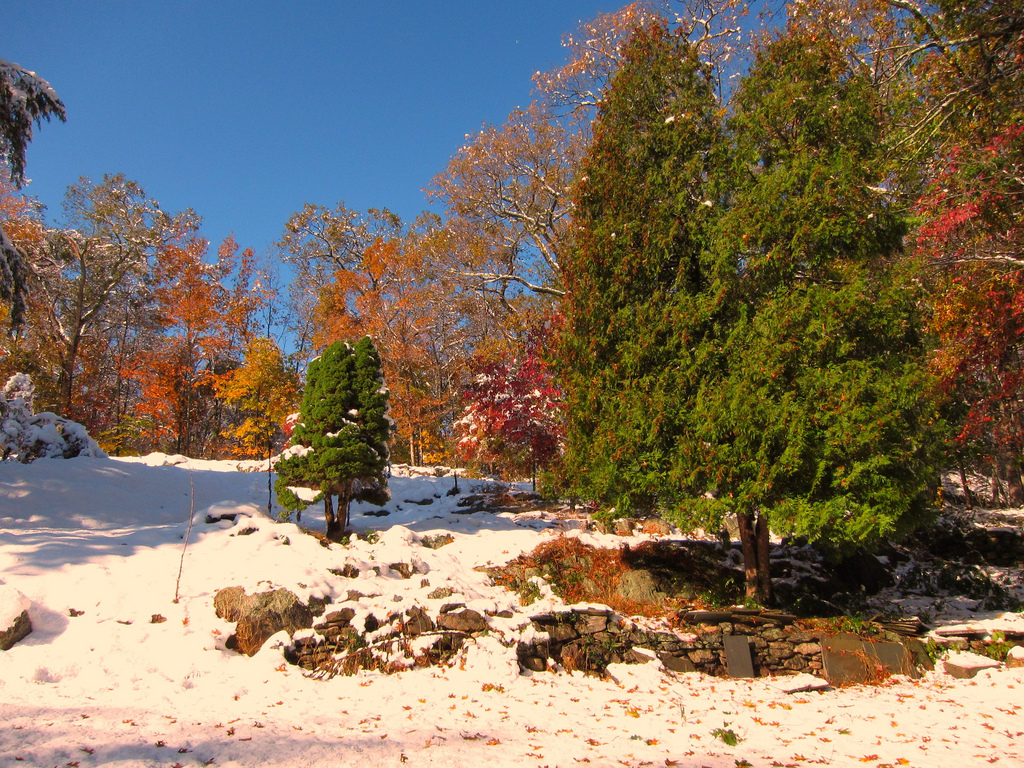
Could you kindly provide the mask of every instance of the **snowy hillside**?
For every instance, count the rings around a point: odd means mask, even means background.
[[[782,679],[734,680],[668,672],[658,663],[613,666],[609,680],[567,672],[520,673],[514,646],[532,616],[559,605],[548,589],[528,609],[476,567],[503,564],[563,531],[540,513],[469,513],[460,504],[473,482],[443,476],[393,476],[387,516],[370,507],[353,508],[353,528],[362,534],[348,546],[325,546],[295,525],[266,517],[266,475],[238,472],[234,463],[193,461],[166,467],[167,456],[130,460],[96,458],[0,465],[0,595],[25,595],[34,632],[0,657],[0,765],[53,766],[318,766],[443,765],[536,766],[757,766],[825,763],[835,766],[971,766],[1024,764],[1024,670],[999,668],[962,681],[937,671],[916,680],[896,678],[883,685],[786,694]],[[443,586],[480,613],[513,612],[513,618],[489,618],[490,630],[465,647],[454,666],[311,680],[283,659],[283,635],[277,635],[252,659],[224,648],[234,626],[214,615],[214,593],[232,585],[254,592],[284,587],[305,601],[315,596],[341,602],[356,590],[355,612],[437,603],[428,595]],[[178,603],[173,602],[190,508],[195,522],[182,568]],[[622,538],[569,530],[596,545],[616,547]],[[450,534],[454,541],[436,550],[422,545],[425,535]],[[388,565],[413,563],[418,575],[404,579]],[[314,506],[301,522],[323,526]],[[235,520],[205,521],[234,514]]]

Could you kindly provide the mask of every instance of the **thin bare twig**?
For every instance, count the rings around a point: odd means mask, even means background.
[[[175,596],[173,601],[176,605],[179,601],[179,594],[180,582],[182,574],[184,558],[187,548],[193,524],[195,505],[194,478],[192,470],[189,466],[190,490],[190,512],[187,530],[183,548],[179,565],[179,569],[176,582]]]

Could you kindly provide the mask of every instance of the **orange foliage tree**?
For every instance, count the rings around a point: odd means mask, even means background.
[[[237,243],[230,237],[219,247],[215,261],[207,262],[208,243],[200,238],[164,247],[158,253],[154,273],[156,286],[153,296],[162,332],[151,347],[143,352],[135,373],[142,389],[138,413],[149,420],[155,444],[172,446],[176,452],[191,455],[216,454],[222,447],[218,441],[227,421],[223,400],[218,395],[218,389],[240,363],[241,353],[252,334],[252,320],[264,297],[261,291],[252,287],[254,253],[249,249],[239,256]]]
[[[358,263],[347,269],[338,269],[321,294],[316,313],[316,343],[322,347],[334,340],[353,340],[369,334],[380,351],[386,383],[391,392],[391,414],[397,424],[395,454],[415,464],[440,461],[446,457],[456,398],[468,347],[466,313],[470,301],[458,294],[450,278],[437,268],[433,254],[442,236],[432,221],[422,221],[392,237],[378,237],[365,248]]]

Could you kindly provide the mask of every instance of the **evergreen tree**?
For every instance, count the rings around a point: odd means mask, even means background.
[[[380,360],[372,340],[367,335],[354,346],[340,341],[331,345],[309,366],[307,383],[300,409],[300,420],[292,434],[292,450],[277,465],[278,480],[275,485],[281,505],[290,510],[300,510],[310,503],[299,498],[292,488],[307,488],[318,492],[313,502],[323,498],[328,539],[338,540],[347,528],[349,504],[354,500],[382,504],[388,500],[386,469],[388,465],[390,421],[387,415],[388,393],[384,386]],[[333,500],[336,495],[339,499],[336,513]]]
[[[738,515],[750,596],[770,603],[768,528],[843,547],[869,544],[914,526],[930,509],[934,446],[941,444],[917,310],[917,293],[899,258],[907,223],[882,190],[888,171],[881,138],[886,116],[873,84],[851,72],[835,42],[792,31],[765,46],[734,96],[728,151],[715,118],[720,110],[701,64],[685,43],[654,24],[635,33],[600,111],[578,189],[574,250],[567,271],[566,331],[563,339],[568,407],[566,477],[578,477],[577,493],[615,505],[620,515],[658,509],[686,524],[719,525],[726,514]]]
[[[671,457],[683,426],[679,416],[688,408],[701,378],[690,369],[704,363],[685,357],[712,326],[708,250],[713,224],[721,209],[712,184],[721,151],[719,108],[708,72],[684,37],[671,33],[661,21],[637,29],[624,52],[624,62],[612,81],[594,126],[594,142],[580,172],[572,253],[566,266],[567,294],[561,356],[564,363],[568,413],[565,477],[579,479],[574,492],[615,505],[620,514],[649,510],[677,494],[672,479]]]
[[[802,535],[837,546],[868,545],[919,523],[933,500],[933,447],[940,443],[916,308],[917,294],[898,258],[907,224],[883,194],[886,166],[881,132],[884,120],[875,89],[867,79],[850,73],[839,46],[822,39],[791,32],[764,47],[735,95],[731,132],[734,138],[733,196],[721,226],[716,249],[723,294],[723,376],[704,388],[688,417],[694,441],[677,452],[676,464],[693,500],[687,508],[705,521],[735,511],[740,525],[749,595],[770,602],[768,530]]]
[[[27,146],[33,136],[32,123],[40,125],[43,119],[50,120],[54,115],[62,121],[66,120],[65,107],[49,84],[37,75],[13,63],[0,59],[0,160],[6,163],[10,170],[10,178],[16,188],[23,186]],[[25,306],[27,268],[21,254],[0,226],[0,299],[11,302],[11,323],[15,328],[21,324]]]

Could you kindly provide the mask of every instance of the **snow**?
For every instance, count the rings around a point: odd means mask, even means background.
[[[768,679],[767,684],[772,688],[787,693],[796,693],[823,689],[828,687],[827,682],[822,679],[806,673],[802,673],[793,676]]]
[[[668,672],[655,660],[643,665],[615,665],[604,680],[576,672],[519,673],[514,645],[533,631],[526,617],[562,606],[546,584],[543,598],[527,608],[476,568],[505,562],[560,533],[545,514],[463,514],[452,475],[395,468],[386,517],[368,516],[376,507],[355,504],[351,515],[358,534],[349,545],[325,547],[295,525],[266,517],[266,476],[237,471],[237,462],[209,462],[152,456],[134,460],[96,458],[0,465],[0,618],[26,601],[35,631],[0,657],[0,765],[237,766],[466,766],[713,766],[825,763],[834,766],[969,766],[1022,764],[1024,669],[999,666],[966,681],[938,669],[917,680],[894,678],[882,685],[786,693],[777,686],[801,680],[732,680]],[[433,615],[455,599],[479,610],[513,610],[513,619],[490,618],[491,627],[451,667],[411,669],[391,676],[370,672],[317,681],[284,662],[287,634],[274,635],[252,659],[224,649],[233,625],[216,618],[212,599],[217,590],[237,584],[249,591],[286,587],[305,600],[313,596],[344,600],[351,588],[365,595],[350,603],[359,617],[417,603]],[[448,533],[455,541],[436,550],[422,546],[423,536]],[[623,539],[570,530],[590,543],[616,547]],[[406,580],[387,566],[411,562],[419,573]],[[440,585],[461,594],[446,601],[426,597]],[[190,510],[195,522],[177,582]],[[235,520],[205,524],[206,514],[237,513]],[[332,574],[348,563],[359,569],[355,580]],[[302,522],[323,526],[316,508],[309,509]],[[473,490],[472,481],[459,477],[460,494]],[[734,747],[722,740],[730,732],[738,739]]]
[[[0,585],[0,632],[13,626],[18,617],[30,607],[30,601],[20,592],[12,587],[5,585]]]

